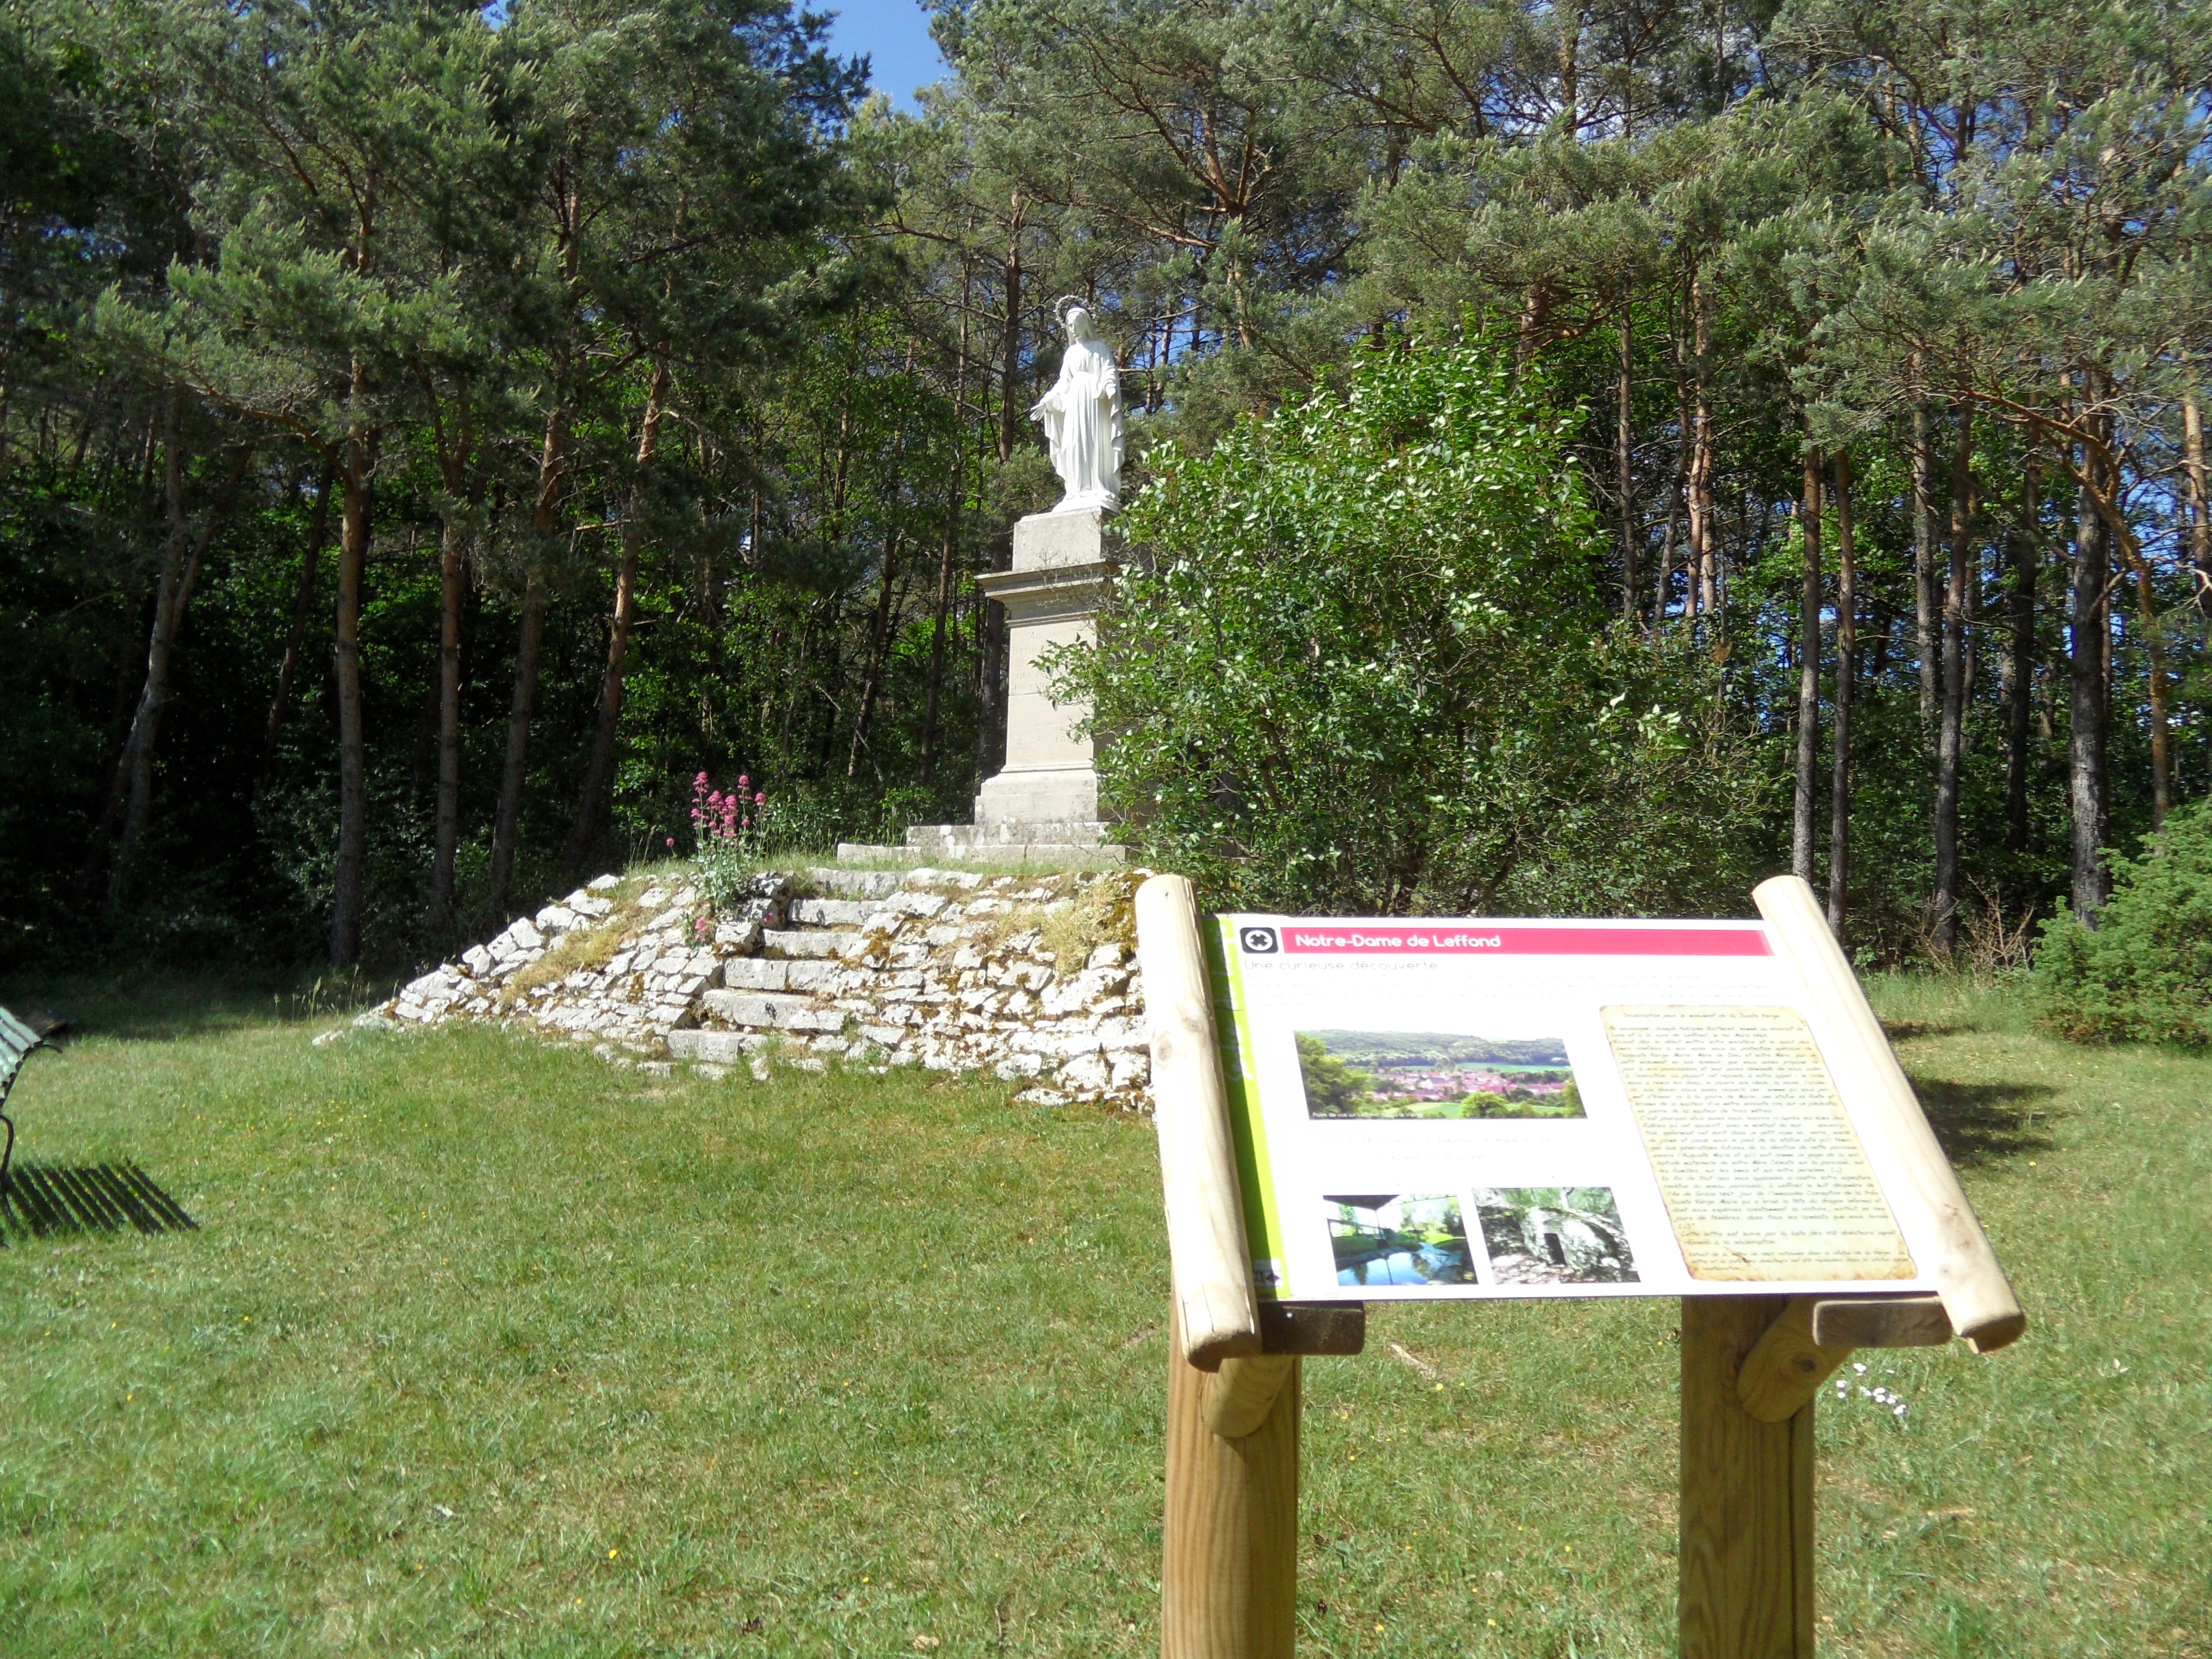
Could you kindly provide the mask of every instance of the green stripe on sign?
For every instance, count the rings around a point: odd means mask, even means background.
[[[1239,956],[1234,943],[1236,923],[1218,915],[1208,936],[1208,965],[1222,1070],[1231,1115],[1246,1231],[1257,1292],[1263,1300],[1283,1296],[1287,1262],[1275,1199],[1264,1122],[1258,1097],[1256,1058],[1253,1047]]]

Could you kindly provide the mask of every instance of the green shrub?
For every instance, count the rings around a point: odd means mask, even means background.
[[[1603,540],[1565,447],[1579,416],[1554,410],[1480,346],[1407,347],[1363,354],[1345,393],[1320,389],[1260,422],[1247,419],[1205,456],[1155,452],[1155,477],[1120,526],[1134,553],[1101,611],[1098,647],[1053,658],[1063,687],[1092,698],[1103,790],[1150,861],[1190,874],[1220,908],[1361,914],[1741,910],[1759,788],[1747,748],[1721,720],[1717,665],[1705,650],[1613,631],[1613,599],[1600,584]]]
[[[2033,972],[2039,1020],[2055,1033],[2076,1041],[2136,1041],[2212,1045],[2212,799],[2174,812],[2136,858],[2115,863],[2113,892],[2093,931],[2068,915],[2055,918],[2045,927]]]

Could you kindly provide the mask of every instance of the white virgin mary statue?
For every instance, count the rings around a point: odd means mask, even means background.
[[[1054,513],[1114,508],[1118,505],[1120,472],[1125,453],[1124,415],[1115,357],[1096,334],[1089,311],[1079,305],[1069,309],[1064,323],[1067,342],[1056,382],[1030,411],[1030,418],[1042,422],[1054,467],[1066,490]]]

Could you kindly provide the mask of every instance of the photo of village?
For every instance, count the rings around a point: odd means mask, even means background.
[[[1309,1118],[1319,1120],[1579,1118],[1585,1115],[1563,1040],[1549,1036],[1504,1038],[1450,1033],[1318,1030],[1297,1032],[1295,1041]]]
[[[1339,1285],[1461,1285],[1477,1282],[1460,1202],[1454,1195],[1327,1194],[1323,1199]]]
[[[1633,1256],[1610,1188],[1479,1188],[1473,1194],[1480,1233],[1496,1281],[1501,1285],[1553,1285],[1627,1283],[1638,1281]]]

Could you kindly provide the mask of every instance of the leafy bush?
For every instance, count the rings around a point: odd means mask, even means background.
[[[2075,1041],[2139,1041],[2212,1045],[2212,799],[2174,812],[2136,858],[2115,863],[2113,892],[2093,931],[2069,915],[2055,918],[2045,927],[2033,973],[2040,1019],[2051,1031]]]
[[[1155,452],[1155,477],[1120,526],[1136,552],[1102,609],[1098,647],[1056,653],[1060,688],[1093,699],[1103,791],[1152,861],[1190,873],[1221,907],[1364,913],[1742,908],[1759,787],[1749,751],[1720,723],[1717,666],[1704,652],[1610,631],[1611,599],[1599,587],[1602,539],[1565,447],[1578,416],[1553,410],[1478,347],[1404,347],[1364,356],[1344,394],[1322,389],[1261,422],[1245,420],[1205,457]]]
[[[768,846],[779,854],[831,854],[841,842],[898,845],[908,824],[947,820],[953,815],[944,792],[912,785],[885,787],[875,778],[836,779],[801,781],[771,798],[764,822]]]

